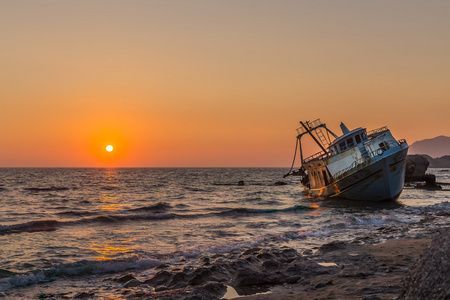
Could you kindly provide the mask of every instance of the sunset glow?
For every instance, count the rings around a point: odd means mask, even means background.
[[[386,126],[410,144],[417,140],[450,134],[449,101],[450,56],[450,2],[364,1],[293,1],[288,4],[275,1],[241,2],[175,1],[174,6],[162,1],[144,1],[131,5],[101,0],[93,2],[50,1],[46,5],[31,1],[25,6],[16,1],[3,2],[0,21],[2,46],[0,61],[4,78],[0,81],[1,93],[0,130],[4,146],[0,151],[0,167],[290,167],[299,121],[320,119],[331,129],[339,133],[339,124],[344,121],[351,130],[361,126],[370,129]],[[316,152],[304,144],[305,155]],[[106,145],[113,145],[114,151],[105,151]],[[33,143],[33,155],[26,149]]]
[[[106,151],[111,152],[113,151],[113,146],[112,145],[108,145],[107,147],[106,145]]]

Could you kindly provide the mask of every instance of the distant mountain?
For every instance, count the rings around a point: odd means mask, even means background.
[[[433,158],[427,155],[422,155],[429,163],[429,168],[450,168],[450,155],[443,156],[438,158]],[[413,157],[411,156],[413,155],[409,156],[407,157]]]
[[[439,136],[434,138],[417,141],[410,145],[409,149],[408,154],[425,154],[435,158],[444,157],[442,156],[450,155],[450,137],[444,136]]]

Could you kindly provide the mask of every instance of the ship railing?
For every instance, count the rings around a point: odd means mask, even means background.
[[[310,130],[314,130],[314,129],[323,125],[320,120],[321,119],[317,119],[313,121],[308,121],[306,122],[306,126],[309,127]],[[304,134],[307,130],[302,126],[296,129],[298,135],[300,135]]]
[[[371,160],[372,159],[367,159],[367,160],[362,157],[361,158],[355,161],[348,167],[343,169],[335,174],[333,177],[335,181],[342,178],[342,177],[346,177],[343,175],[345,174],[351,170],[354,169],[361,168],[363,164],[364,166],[365,164],[369,165]],[[352,171],[351,173],[353,173]]]
[[[368,132],[367,131],[367,136],[375,135],[379,134],[388,130],[387,126],[386,126],[372,130]]]
[[[315,160],[320,160],[330,155],[330,154],[331,153],[322,151],[320,152],[319,152],[306,158],[303,160],[303,164]]]
[[[374,150],[368,152],[369,157],[370,158],[366,159],[363,157],[355,161],[348,167],[343,169],[336,173],[333,177],[335,181],[344,177],[346,176],[344,176],[348,171],[350,175],[351,174],[365,166],[370,165],[372,161],[375,157],[383,155],[384,151],[388,150],[389,149],[393,149],[397,147],[401,147],[401,145],[406,143],[406,140],[402,139],[397,141],[399,143],[396,143],[392,142],[387,144],[387,149],[381,147]],[[350,172],[350,171],[354,169],[356,169],[354,171]]]

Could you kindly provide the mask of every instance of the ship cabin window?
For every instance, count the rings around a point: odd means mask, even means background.
[[[363,141],[365,141],[369,138],[367,138],[367,135],[364,131],[361,135]]]
[[[341,142],[340,144],[339,142],[339,147],[341,152],[345,151],[347,148],[346,144],[344,143],[346,142]]]
[[[355,147],[353,146],[355,145],[353,139],[353,138],[350,138],[346,140],[347,146],[349,148]]]
[[[355,135],[355,140],[358,145],[359,143],[360,145],[361,141],[360,135]]]
[[[379,144],[380,149],[383,151],[385,151],[389,149],[389,147],[388,143],[384,142],[383,142]]]

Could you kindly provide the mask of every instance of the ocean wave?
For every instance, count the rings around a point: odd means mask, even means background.
[[[242,208],[235,208],[229,209],[219,213],[216,214],[221,215],[237,215],[256,214],[269,214],[281,212],[299,212],[309,210],[313,210],[313,208],[306,206],[299,205],[295,205],[295,206],[282,209],[264,209]]]
[[[60,223],[58,221],[54,220],[42,220],[38,221],[32,221],[24,223],[12,225],[0,225],[0,235],[25,232],[51,231],[56,230]]]
[[[100,215],[82,218],[75,220],[68,221],[46,220],[33,221],[11,225],[0,225],[0,235],[29,232],[52,231],[64,226],[70,226],[83,225],[89,223],[99,223],[104,224],[134,221],[152,221],[174,219],[194,219],[218,216],[238,216],[292,212],[301,212],[314,209],[307,206],[295,205],[296,206],[280,209],[266,209],[238,208],[226,209],[221,212],[216,212],[189,214],[163,213],[163,212],[172,206],[162,202],[155,205],[141,208],[134,210],[141,211],[150,211],[153,213],[133,214],[122,214]],[[64,212],[63,214],[71,214],[76,215],[76,212]]]
[[[79,217],[88,216],[93,214],[93,212],[85,211],[74,211],[70,210],[72,211],[66,211],[55,214],[57,215],[61,215],[65,216],[66,215],[71,216],[75,216]]]
[[[118,186],[110,185],[108,186],[103,186],[99,188],[102,190],[103,190],[107,191],[119,189],[119,187]]]
[[[24,188],[24,190],[35,193],[41,192],[58,191],[63,191],[71,189],[68,187],[61,187],[51,186],[49,187],[34,187]]]
[[[178,215],[174,214],[143,214],[141,215],[103,215],[78,221],[77,224],[82,224],[86,222],[90,222],[91,223],[95,222],[104,223],[112,223],[124,221],[131,221],[136,220],[134,221],[147,220],[162,220],[173,219],[178,217]]]
[[[159,260],[157,260],[146,258],[133,257],[122,259],[116,259],[101,261],[95,261],[85,260],[73,263],[63,264],[47,269],[37,270],[27,273],[19,274],[11,272],[10,277],[0,279],[0,292],[16,287],[21,287],[55,280],[59,278],[90,275],[96,275],[112,273],[118,273],[129,270],[140,270],[151,269],[163,263]]]
[[[169,204],[165,202],[160,202],[154,205],[146,206],[144,206],[139,208],[128,210],[131,211],[143,211],[160,212],[165,212],[171,208],[173,207]]]

